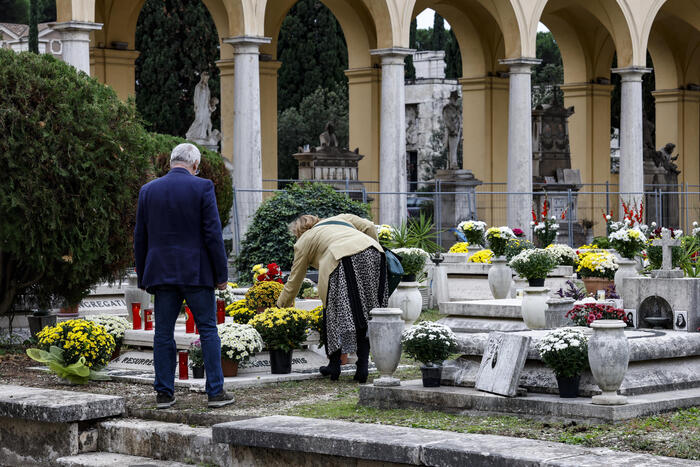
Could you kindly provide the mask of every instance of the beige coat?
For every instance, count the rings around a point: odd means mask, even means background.
[[[351,256],[373,246],[379,251],[384,252],[378,241],[375,225],[370,221],[351,214],[343,214],[322,220],[314,227],[303,233],[294,245],[295,255],[290,275],[277,302],[278,307],[289,307],[294,305],[294,299],[298,293],[309,266],[316,268],[319,272],[318,291],[325,307],[327,295],[329,276],[336,268],[343,257]],[[326,221],[332,220],[345,222],[353,225],[355,229],[338,225],[321,225]]]

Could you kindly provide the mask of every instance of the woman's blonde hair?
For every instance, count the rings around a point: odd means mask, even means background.
[[[298,238],[305,232],[315,226],[320,220],[320,218],[314,215],[305,214],[300,216],[290,224],[288,228],[291,234]]]

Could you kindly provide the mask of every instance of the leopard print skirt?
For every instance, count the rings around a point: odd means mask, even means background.
[[[342,353],[354,353],[357,348],[357,340],[366,338],[370,309],[381,307],[386,307],[388,300],[388,289],[385,254],[371,247],[357,254],[343,258],[336,269],[330,274],[326,308],[324,312],[324,319],[326,331],[326,350],[329,355],[341,349]]]

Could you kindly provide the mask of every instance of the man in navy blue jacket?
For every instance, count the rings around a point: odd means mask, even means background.
[[[174,328],[184,299],[190,307],[200,334],[206,374],[206,387],[209,407],[219,407],[233,403],[233,397],[224,391],[221,364],[221,348],[217,330],[214,288],[225,289],[228,277],[227,262],[213,182],[198,177],[201,154],[193,144],[185,143],[175,147],[171,154],[169,173],[143,186],[139,194],[134,242],[138,287],[155,295],[155,313],[154,359],[155,377],[154,387],[157,392],[157,408],[168,408],[174,404],[174,377],[177,351],[174,336]]]

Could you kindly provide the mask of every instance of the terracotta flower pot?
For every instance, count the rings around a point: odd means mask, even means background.
[[[238,369],[239,363],[238,361],[231,360],[227,358],[222,358],[221,362],[223,374],[224,377],[233,377],[237,376]]]
[[[586,288],[587,292],[592,294],[595,296],[598,290],[605,290],[609,287],[615,283],[611,280],[603,278],[590,277],[592,278],[584,278],[582,279]]]

